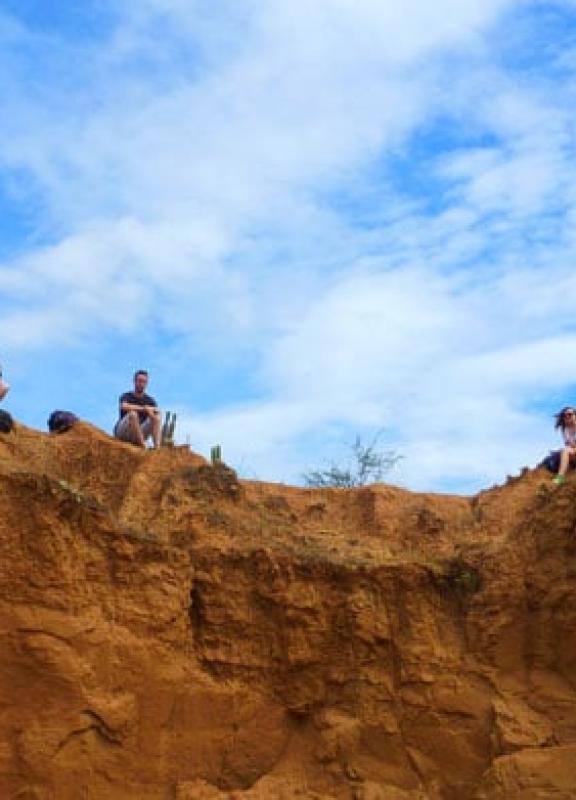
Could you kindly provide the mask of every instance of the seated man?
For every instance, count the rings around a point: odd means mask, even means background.
[[[120,417],[115,426],[114,431],[115,437],[121,440],[144,448],[146,441],[151,435],[155,449],[160,446],[161,434],[161,413],[154,398],[145,393],[148,382],[148,373],[144,370],[138,370],[134,375],[134,391],[127,392],[121,395],[119,402]]]

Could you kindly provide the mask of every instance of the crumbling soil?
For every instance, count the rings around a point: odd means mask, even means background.
[[[472,498],[413,493],[382,484],[353,490],[307,489],[243,481],[224,465],[213,466],[184,447],[145,452],[116,441],[84,423],[62,435],[45,435],[19,425],[13,433],[0,436],[0,635],[0,797],[21,800],[410,800],[539,800],[576,798],[576,477],[551,492],[550,476],[537,469]]]

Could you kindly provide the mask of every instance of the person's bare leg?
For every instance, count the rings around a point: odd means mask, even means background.
[[[158,411],[150,416],[152,428],[152,434],[153,444],[154,448],[159,448],[161,445],[161,413]]]
[[[143,448],[145,447],[145,442],[140,425],[138,414],[134,411],[128,412],[129,417],[129,421],[130,433],[133,443]]]
[[[566,473],[568,469],[571,454],[572,450],[568,446],[562,449],[560,456],[560,463],[558,473],[554,479],[554,483],[561,484],[565,482],[566,478]]]
[[[570,456],[570,448],[565,447],[561,452],[560,461],[560,465],[558,473],[560,475],[565,475],[568,469]]]

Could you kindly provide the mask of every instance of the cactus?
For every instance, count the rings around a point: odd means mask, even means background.
[[[174,447],[174,436],[176,421],[176,413],[174,413],[167,411],[162,428],[161,437],[161,446]]]
[[[219,445],[215,445],[211,447],[211,461],[213,465],[217,464],[222,463],[221,446]]]

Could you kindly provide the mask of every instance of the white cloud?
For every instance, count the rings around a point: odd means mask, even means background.
[[[524,407],[528,398],[541,395],[549,387],[568,388],[573,381],[573,365],[576,361],[576,334],[543,336],[536,325],[542,309],[527,313],[533,296],[547,291],[548,281],[561,283],[569,275],[553,269],[550,275],[535,272],[530,283],[504,287],[497,279],[486,291],[458,285],[458,281],[428,277],[425,271],[401,271],[384,274],[364,274],[346,278],[312,306],[269,351],[266,368],[268,384],[275,401],[201,415],[183,425],[193,433],[192,441],[223,441],[233,463],[244,464],[247,460],[260,476],[266,464],[268,476],[295,481],[306,466],[319,465],[327,454],[342,458],[342,438],[351,439],[354,431],[369,433],[382,427],[387,431],[384,442],[407,457],[392,475],[416,488],[444,485],[446,475],[472,488],[516,470],[523,464],[533,464],[556,442],[552,427],[538,415]],[[576,313],[576,294],[572,293],[565,307]],[[324,434],[323,456],[316,450],[319,430]],[[527,335],[526,327],[536,324],[535,331]]]
[[[20,276],[20,292],[53,297],[55,286],[61,297],[91,292],[105,311],[87,309],[78,321],[79,333],[92,321],[114,325],[112,287],[125,287],[124,302],[132,294],[134,305],[126,317],[143,315],[143,285],[149,280],[151,293],[172,283],[187,305],[170,303],[170,319],[186,318],[191,295],[209,285],[208,295],[239,281],[237,273],[230,277],[225,261],[243,251],[249,233],[274,225],[281,233],[283,218],[300,217],[307,193],[338,184],[360,164],[365,164],[383,147],[409,131],[428,109],[429,81],[424,70],[411,77],[410,72],[430,49],[468,41],[505,3],[457,3],[447,0],[432,15],[422,3],[414,2],[400,14],[393,4],[324,1],[314,4],[277,2],[249,7],[239,30],[238,15],[205,14],[199,3],[149,2],[129,5],[110,41],[89,47],[82,73],[94,105],[87,105],[84,83],[64,87],[70,97],[58,96],[54,82],[42,88],[10,84],[7,101],[16,101],[5,132],[0,161],[8,168],[28,171],[59,234],[59,243],[8,265],[6,282],[12,282],[15,269]],[[163,87],[131,66],[156,43],[151,35],[158,22],[176,51],[188,44],[187,60],[164,68],[169,82]],[[244,37],[232,60],[195,59],[197,46],[221,48],[222,36],[213,37],[217,26]],[[41,53],[54,54],[55,40],[19,30],[22,39]],[[250,315],[247,297],[240,303],[223,302],[233,321],[238,306],[246,328]],[[32,342],[60,335],[52,327],[30,324]],[[61,41],[62,51],[77,54],[75,42]],[[32,307],[28,313],[44,316],[42,307]]]
[[[376,155],[381,147],[397,142],[426,112],[435,93],[420,62],[430,51],[455,44],[463,46],[507,4],[445,1],[432,7],[415,0],[400,9],[392,3],[353,3],[324,0],[313,4],[280,0],[251,8],[250,22],[240,32],[245,39],[234,60],[203,71],[203,61],[194,69],[194,26],[203,31],[203,14],[198,4],[148,3],[124,23],[133,39],[132,58],[150,45],[146,13],[171,21],[169,44],[177,45],[179,37],[190,36],[190,68],[185,60],[180,72],[166,71],[172,80],[162,88],[147,74],[119,73],[117,60],[108,71],[109,49],[90,52],[92,108],[86,105],[82,86],[73,91],[68,103],[54,100],[55,87],[21,97],[2,154],[3,163],[29,169],[46,189],[46,201],[66,224],[105,214],[167,215],[175,208],[192,215],[202,211],[244,224],[258,216],[266,203],[294,188],[318,187],[318,181],[335,178]],[[122,26],[108,47],[114,52]],[[218,22],[227,28],[224,16]]]
[[[499,63],[485,34],[503,13],[526,5],[512,0],[440,0],[435,4],[340,0],[272,0],[264,4],[206,4],[176,0],[129,0],[108,39],[90,45],[78,73],[30,85],[23,58],[0,79],[0,88],[11,115],[4,124],[0,168],[30,179],[30,194],[45,205],[39,231],[49,231],[52,244],[32,248],[0,269],[3,290],[0,338],[13,354],[114,331],[130,337],[147,328],[179,336],[192,354],[251,352],[260,399],[227,408],[226,403],[185,423],[194,441],[221,441],[237,461],[252,453],[260,476],[294,477],[315,455],[305,441],[321,431],[330,445],[348,430],[387,426],[394,445],[408,455],[401,473],[410,485],[439,485],[454,472],[470,480],[499,471],[540,448],[543,434],[523,434],[540,423],[523,406],[542,385],[569,385],[574,311],[574,177],[571,113],[566,87],[523,80]],[[12,26],[9,34],[35,50],[37,60],[80,56],[74,41],[47,39]],[[412,137],[439,123],[457,139],[418,151]]]

